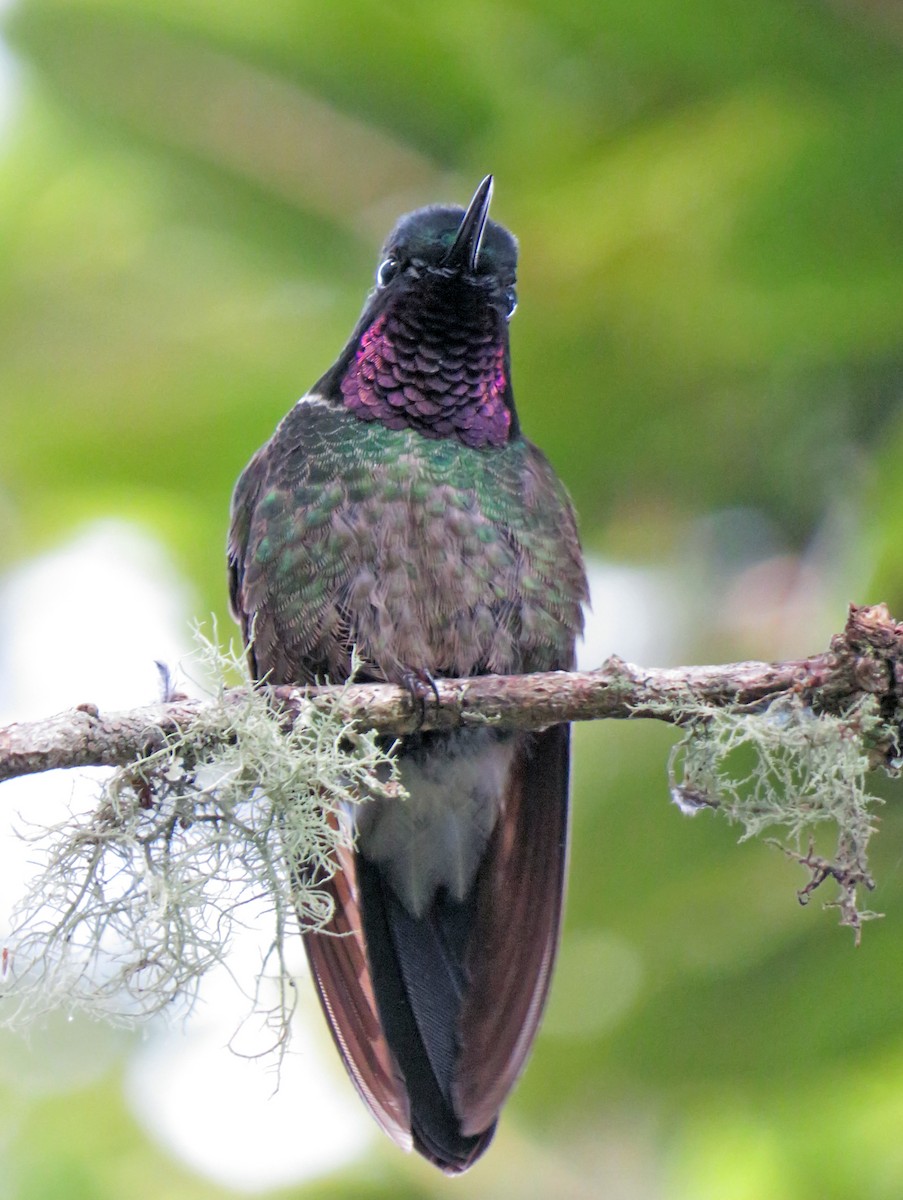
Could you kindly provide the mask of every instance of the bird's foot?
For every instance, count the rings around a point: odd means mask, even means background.
[[[402,676],[401,684],[408,692],[418,714],[418,730],[423,725],[426,714],[426,704],[428,699],[432,694],[438,710],[441,702],[440,696],[436,682],[432,675],[424,668],[406,670]]]

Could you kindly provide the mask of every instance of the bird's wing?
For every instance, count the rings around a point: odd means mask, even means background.
[[[231,518],[227,546],[228,588],[231,613],[241,629],[252,676],[257,679],[259,675],[251,643],[252,637],[253,616],[246,601],[244,584],[249,541],[254,509],[265,471],[259,451],[252,459],[238,480],[232,497]]]
[[[231,606],[244,632],[254,675],[273,683],[304,684],[326,675],[338,683],[347,675],[348,632],[336,598],[355,571],[347,549],[352,541],[335,512],[353,496],[353,483],[367,474],[359,465],[353,473],[335,451],[343,415],[315,402],[301,401],[285,418],[270,443],[255,455],[239,480],[233,496],[228,551]]]

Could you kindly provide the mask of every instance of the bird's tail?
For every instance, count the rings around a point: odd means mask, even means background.
[[[498,818],[471,888],[460,901],[441,887],[420,915],[400,900],[382,865],[357,852],[346,852],[331,886],[337,912],[327,932],[306,935],[307,952],[327,1019],[352,1080],[382,1127],[401,1145],[414,1148],[450,1175],[468,1169],[491,1142],[501,1105],[520,1073],[536,1033],[547,993],[559,932],[566,866],[568,757],[568,727],[559,726],[519,742],[504,784]]]
[[[359,854],[357,859],[364,928],[371,976],[383,1032],[405,1081],[411,1111],[411,1132],[416,1149],[445,1170],[464,1171],[485,1149],[493,1137],[495,1121],[477,1135],[464,1135],[454,1104],[453,1092],[460,1047],[458,1034],[468,982],[466,964],[468,945],[475,918],[475,895],[460,903],[441,891],[423,916],[413,916],[388,884],[380,867]]]

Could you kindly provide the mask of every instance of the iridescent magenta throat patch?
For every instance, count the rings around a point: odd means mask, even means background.
[[[365,332],[341,385],[345,406],[361,419],[379,421],[391,429],[414,428],[429,438],[454,437],[469,447],[502,446],[507,443],[512,416],[504,401],[507,382],[504,371],[504,347],[491,330],[478,326],[421,325],[416,315],[390,311],[381,315]]]

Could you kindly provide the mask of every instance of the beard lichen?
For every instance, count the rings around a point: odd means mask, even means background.
[[[852,928],[858,945],[863,922],[881,915],[860,907],[861,888],[871,891],[875,886],[868,867],[868,844],[876,825],[875,809],[882,801],[867,789],[867,779],[873,766],[868,747],[881,739],[885,729],[876,698],[865,696],[841,716],[816,712],[793,693],[743,711],[696,705],[685,710],[685,736],[673,748],[668,766],[671,797],[684,814],[692,815],[705,808],[715,809],[743,828],[742,841],[771,829],[784,830],[783,839],[766,839],[811,873],[807,884],[796,894],[803,905],[823,882],[832,878],[837,886],[837,897],[825,905],[839,909],[841,924]],[[815,852],[828,830],[832,844],[828,855]]]
[[[37,870],[13,916],[13,929],[3,950],[0,1019],[12,1027],[30,1024],[36,1016],[61,1007],[128,1025],[196,996],[200,981],[211,968],[226,961],[234,936],[266,913],[272,936],[257,980],[241,984],[272,1025],[277,1046],[285,1046],[295,993],[285,955],[286,941],[298,928],[319,929],[332,915],[332,899],[322,885],[333,875],[336,848],[351,845],[351,810],[362,798],[399,794],[394,764],[375,735],[343,722],[335,709],[310,706],[289,725],[263,692],[250,686],[242,655],[220,650],[199,634],[199,657],[206,676],[214,679],[213,702],[187,731],[168,740],[163,748],[110,774],[91,813],[74,813],[59,824],[22,834],[34,845]],[[248,683],[240,706],[226,700],[227,681],[234,684],[236,673]],[[278,1002],[261,1003],[262,981],[276,975]]]

